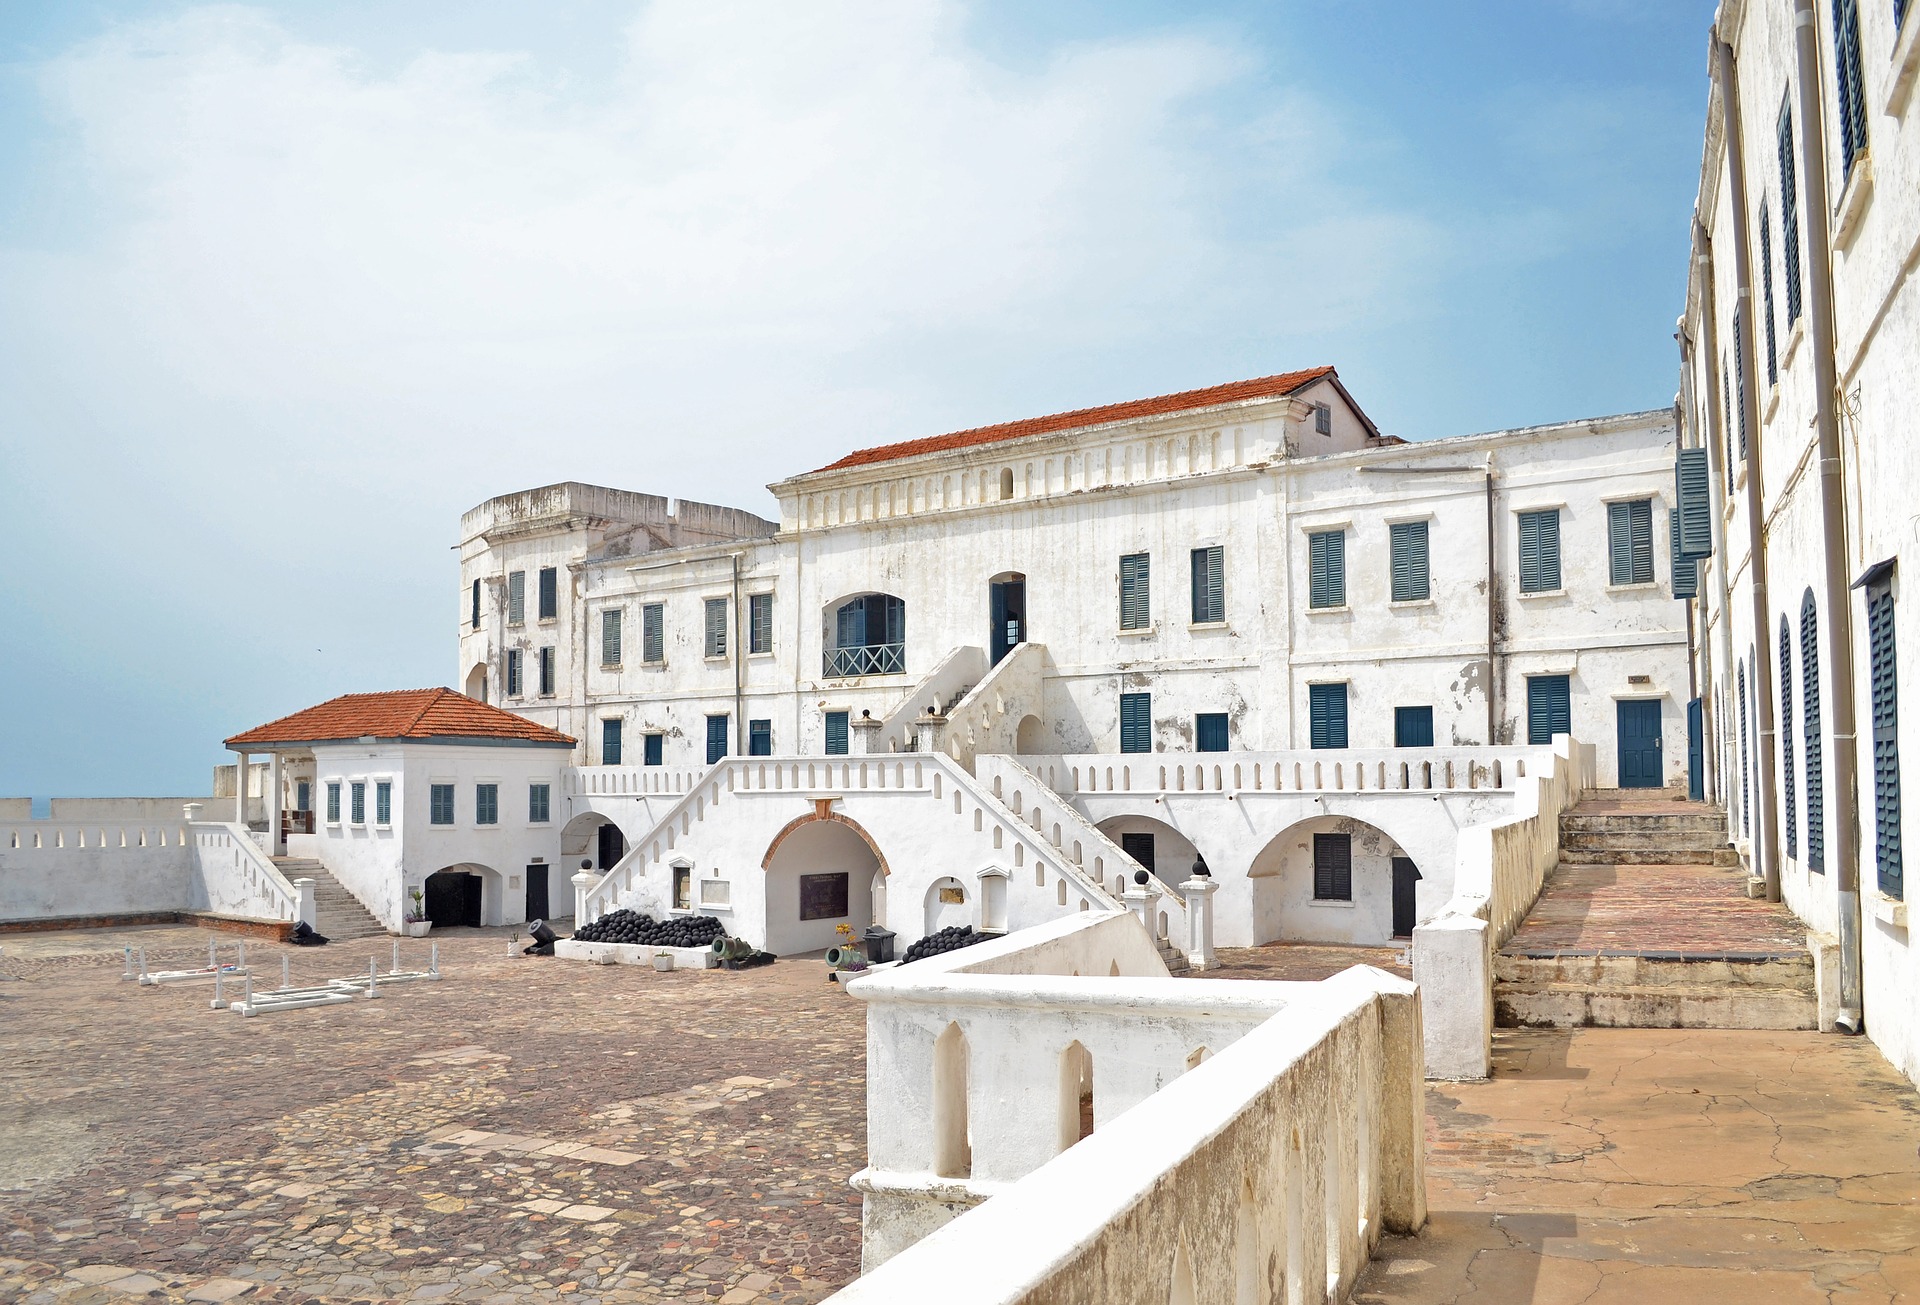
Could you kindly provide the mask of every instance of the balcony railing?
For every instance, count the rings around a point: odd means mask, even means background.
[[[824,673],[827,678],[847,678],[870,675],[905,673],[903,644],[895,643],[826,649],[824,659]]]

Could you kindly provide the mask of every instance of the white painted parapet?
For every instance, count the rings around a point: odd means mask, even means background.
[[[1436,1079],[1473,1080],[1486,1078],[1490,1072],[1493,1010],[1494,953],[1510,938],[1531,909],[1559,856],[1559,816],[1593,785],[1593,747],[1556,734],[1549,766],[1536,766],[1516,793],[1515,816],[1495,824],[1460,830],[1453,893],[1443,912],[1414,930],[1413,969],[1425,1003],[1427,1072]]]
[[[1418,996],[1409,982],[1360,966],[1317,984],[1007,974],[1009,967],[1088,958],[1129,932],[1135,948],[1150,946],[1126,914],[1032,929],[1037,947],[1002,939],[997,956],[917,975],[914,965],[857,980],[848,991],[869,1001],[869,1167],[854,1181],[867,1195],[866,1276],[829,1299],[845,1305],[1022,1305],[1073,1300],[1118,1305],[1244,1300],[1314,1302],[1344,1298],[1383,1232],[1414,1233],[1425,1223],[1423,1071]],[[1081,1057],[1090,1058],[1096,1129],[1082,1139],[1077,1130]]]
[[[302,893],[287,879],[262,848],[254,832],[229,822],[204,822],[190,826],[196,872],[193,908],[223,915],[291,922],[301,919]]]

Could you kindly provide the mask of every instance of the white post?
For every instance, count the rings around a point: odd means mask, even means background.
[[[1139,918],[1149,937],[1157,942],[1157,936],[1154,925],[1153,908],[1156,896],[1145,883],[1136,880],[1123,894],[1123,901]],[[1145,875],[1146,871],[1138,871],[1136,875]]]
[[[290,959],[287,955],[283,953],[282,960],[283,966],[282,983],[280,986],[283,991],[290,987]]]
[[[269,766],[265,804],[269,838],[268,849],[270,857],[282,855],[285,851],[282,826],[284,802],[282,795],[282,754],[276,750],[268,754]]]
[[[377,959],[369,958],[369,981],[367,993],[369,999],[377,998]]]
[[[1188,928],[1187,953],[1190,966],[1195,972],[1216,968],[1217,962],[1213,939],[1213,912],[1212,897],[1220,886],[1209,876],[1196,875],[1180,885],[1187,904]]]
[[[584,870],[571,877],[575,893],[575,928],[591,922],[587,907],[587,894],[597,880],[594,875]]]
[[[247,827],[246,809],[248,772],[250,764],[250,755],[244,751],[237,751],[235,807],[235,822],[244,829]]]
[[[297,922],[305,923],[311,928],[317,930],[317,903],[315,889],[315,881],[311,878],[302,877],[293,881],[298,894]]]

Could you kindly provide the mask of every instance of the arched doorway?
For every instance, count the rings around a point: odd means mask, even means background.
[[[1199,854],[1192,842],[1182,833],[1168,824],[1148,816],[1129,815],[1108,818],[1097,827],[1138,863],[1150,870],[1164,883],[1175,888],[1191,877],[1193,864]]]
[[[621,829],[607,817],[595,812],[583,812],[572,819],[561,831],[561,853],[564,865],[573,866],[582,858],[592,861],[594,869],[602,872],[612,869],[625,854],[627,844]]]
[[[1323,816],[1301,821],[1274,838],[1254,859],[1249,870],[1253,941],[1256,945],[1278,939],[1371,945],[1389,945],[1400,925],[1411,931],[1408,915],[1418,918],[1417,893],[1419,871],[1391,836],[1371,824],[1347,817]]]
[[[466,677],[464,690],[465,696],[483,703],[488,702],[488,672],[484,663],[472,668]]]
[[[765,862],[765,950],[780,956],[815,951],[838,944],[838,925],[847,924],[859,937],[873,921],[876,896],[883,892],[884,871],[876,854],[854,826],[842,819],[810,819],[789,827],[777,837]]]
[[[499,921],[501,908],[498,874],[489,867],[472,863],[460,863],[440,869],[427,877],[423,884],[423,907],[429,920],[437,927],[479,927]]]
[[[1037,715],[1029,715],[1022,719],[1016,732],[1016,750],[1019,755],[1040,755],[1061,750],[1049,746],[1049,736],[1045,723]]]
[[[1017,572],[1006,572],[992,578],[989,583],[990,611],[990,664],[996,665],[1017,645],[1027,640],[1025,576]]]

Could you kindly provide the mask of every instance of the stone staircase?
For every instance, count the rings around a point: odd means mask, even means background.
[[[317,860],[307,858],[275,857],[273,861],[289,881],[305,877],[314,881],[318,933],[335,942],[386,936],[388,930]]]
[[[1156,939],[1156,946],[1171,975],[1177,977],[1189,974],[1191,970],[1190,962],[1185,952],[1167,939]]]
[[[1561,858],[1529,917],[1495,958],[1495,1022],[1504,1027],[1580,1027],[1806,1029],[1818,1027],[1816,972],[1804,927],[1781,905],[1750,899],[1719,809],[1666,798],[1600,792],[1561,816]]]

